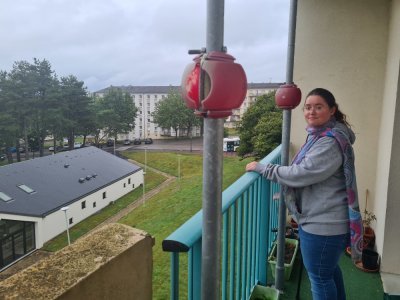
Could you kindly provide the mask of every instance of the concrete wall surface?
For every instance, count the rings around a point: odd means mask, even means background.
[[[152,299],[152,247],[154,243],[153,238],[145,232],[120,224],[109,224],[86,236],[48,258],[41,261],[3,281],[0,290],[0,299],[60,299],[65,300],[96,299],[118,300],[125,299]]]

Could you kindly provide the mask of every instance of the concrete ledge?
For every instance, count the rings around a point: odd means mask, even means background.
[[[381,272],[381,276],[383,285],[384,293],[390,296],[396,296],[400,298],[400,275],[396,274],[392,274],[383,272]],[[384,298],[387,299],[391,299],[389,298]]]
[[[72,299],[76,300],[83,299],[152,299],[152,253],[153,239],[145,232],[120,224],[109,224],[92,233],[45,259],[3,281],[0,290],[0,299]]]

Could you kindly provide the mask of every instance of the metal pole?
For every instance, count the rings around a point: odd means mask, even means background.
[[[68,245],[72,244],[70,242],[69,226],[68,222],[67,211],[70,208],[68,207],[64,207],[60,209],[63,211],[64,211],[66,223],[66,228],[68,241]]]
[[[147,147],[145,147],[145,174],[147,171]]]
[[[201,296],[203,300],[215,300],[220,298],[220,276],[221,272],[220,263],[222,207],[222,187],[223,153],[223,130],[224,118],[216,119],[204,118],[204,132],[203,171],[203,199],[202,197],[203,215],[202,266],[201,285]],[[224,0],[207,0],[207,15],[206,48],[206,52],[217,51],[223,51],[224,11]],[[200,93],[202,97],[210,87],[207,82]]]
[[[180,154],[178,154],[178,180],[180,180],[180,169],[181,171],[180,162]]]
[[[115,156],[115,146],[116,138],[114,138],[113,149],[113,153]]]
[[[279,206],[278,237],[277,235],[277,262],[275,275],[275,285],[276,289],[282,292],[284,288],[284,264],[285,242],[286,220],[286,207],[282,188],[281,187]],[[295,38],[296,26],[297,4],[297,0],[291,0],[290,9],[289,25],[287,58],[286,79],[286,83],[289,84],[293,83],[293,72],[294,58]],[[291,110],[286,108],[283,112],[282,141],[281,164],[285,166],[289,164],[290,126],[291,128]]]
[[[145,205],[145,178],[146,172],[143,172],[143,198],[142,196],[143,200],[143,204]]]

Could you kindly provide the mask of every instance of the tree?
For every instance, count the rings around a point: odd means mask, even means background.
[[[32,73],[31,74],[31,84],[33,93],[31,113],[32,124],[31,133],[31,139],[36,140],[38,144],[38,149],[41,157],[44,153],[44,142],[49,133],[49,128],[53,121],[54,115],[58,110],[61,100],[59,97],[59,83],[54,71],[52,70],[50,62],[44,59],[40,60],[34,58],[34,62],[31,66]],[[24,139],[26,145],[29,143],[26,135]]]
[[[25,157],[29,160],[28,143],[28,136],[33,135],[39,142],[39,150],[42,157],[44,140],[48,132],[49,111],[58,105],[54,93],[56,89],[56,78],[50,64],[47,60],[39,60],[35,58],[33,64],[26,61],[19,61],[15,62],[12,69],[9,73],[3,72],[1,78],[1,88],[2,100],[6,108],[6,112],[14,120],[13,122],[16,127],[14,134],[14,144],[17,150],[17,160],[20,161],[19,144],[22,138],[25,144]]]
[[[69,149],[73,149],[76,135],[84,133],[88,123],[92,119],[90,105],[91,100],[88,95],[83,81],[79,81],[75,76],[71,75],[65,77],[61,77],[60,84],[60,94],[62,110],[63,128],[64,135],[67,136]]]
[[[154,119],[154,123],[158,124],[161,128],[173,128],[176,134],[176,138],[178,137],[178,133],[179,129],[187,129],[187,135],[189,135],[192,130],[193,126],[199,126],[201,121],[199,117],[195,116],[193,110],[187,108],[180,94],[176,92],[171,91],[165,99],[157,103],[154,111],[152,115]]]
[[[111,88],[108,93],[103,96],[105,97],[99,97],[94,99],[93,107],[93,111],[95,111],[95,120],[97,129],[95,134],[97,143],[105,136],[114,136],[116,140],[118,134],[130,132],[134,128],[137,111],[132,98],[128,92],[124,92],[120,89],[115,88]],[[101,132],[105,133],[101,138],[100,136]]]
[[[252,155],[257,158],[261,158],[265,156],[269,153],[281,143],[282,121],[282,111],[276,107],[274,97],[276,93],[272,92],[257,98],[257,99],[252,106],[245,113],[238,127],[240,139],[240,145],[238,149],[238,154],[243,157],[247,155]]]

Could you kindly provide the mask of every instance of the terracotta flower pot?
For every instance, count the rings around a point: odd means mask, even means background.
[[[367,226],[365,228],[364,226],[363,244],[363,248],[366,249],[368,248],[372,250],[375,244],[375,233],[373,229],[371,227]]]

